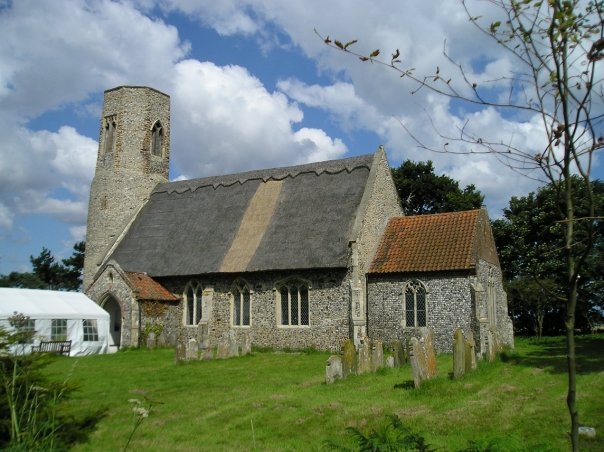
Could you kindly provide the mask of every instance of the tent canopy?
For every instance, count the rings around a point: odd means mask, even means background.
[[[75,292],[66,292],[30,289],[0,288],[0,319],[6,319],[18,312],[35,319],[109,319],[109,314],[83,293]]]
[[[110,332],[110,314],[100,307],[83,293],[28,289],[0,288],[0,327],[11,329],[9,318],[17,313],[25,315],[33,321],[34,335],[31,342],[12,346],[12,353],[31,353],[31,347],[36,345],[43,340],[53,340],[54,335],[71,341],[71,347],[70,356],[78,356],[116,351],[112,347],[113,343]]]

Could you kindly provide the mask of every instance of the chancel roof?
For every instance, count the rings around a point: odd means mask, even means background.
[[[488,218],[484,209],[429,215],[423,215],[392,218],[389,222],[369,271],[371,273],[439,272],[444,271],[471,270],[475,268],[479,258],[499,266],[498,260]]]
[[[348,258],[348,246],[352,229],[365,188],[373,160],[373,154],[347,159],[168,183],[158,185],[115,250],[112,256],[126,272],[144,272],[153,277],[204,274],[210,273],[346,267]]]

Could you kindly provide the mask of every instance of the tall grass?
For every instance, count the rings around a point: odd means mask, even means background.
[[[428,444],[440,450],[499,450],[567,450],[569,428],[565,406],[566,384],[564,342],[561,338],[539,342],[518,339],[516,351],[504,355],[505,362],[481,363],[476,371],[459,380],[451,380],[452,356],[438,356],[439,377],[424,384],[420,390],[414,390],[409,366],[349,378],[330,385],[324,384],[324,368],[328,355],[320,352],[286,353],[263,351],[242,358],[174,364],[174,350],[128,350],[111,355],[78,358],[73,378],[81,387],[65,407],[65,414],[77,416],[95,409],[104,410],[106,414],[85,442],[76,446],[75,450],[121,450],[132,431],[132,408],[128,401],[141,391],[156,402],[130,442],[131,450],[320,450],[327,439],[353,449],[356,441],[347,434],[347,427],[364,433],[379,429],[388,415],[396,415],[405,427],[425,438]],[[599,429],[596,440],[582,440],[582,450],[604,450],[604,335],[579,339],[578,403],[581,423]],[[63,374],[71,360],[57,360],[48,368],[52,373]]]

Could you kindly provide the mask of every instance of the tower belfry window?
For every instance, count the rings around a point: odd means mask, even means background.
[[[160,122],[156,121],[153,126],[152,130],[151,139],[151,153],[156,156],[162,156],[163,136],[163,128]]]
[[[104,153],[109,153],[113,152],[115,143],[116,116],[112,115],[105,118],[104,125]]]

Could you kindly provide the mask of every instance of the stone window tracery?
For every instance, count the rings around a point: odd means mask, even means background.
[[[281,326],[309,326],[309,284],[303,280],[297,279],[291,279],[277,285],[277,291],[278,321]]]
[[[427,323],[427,308],[426,310],[427,292],[425,286],[419,281],[415,280],[410,282],[405,286],[404,295],[405,323],[405,327],[425,327]]]
[[[151,140],[151,153],[156,156],[162,156],[163,138],[163,128],[160,121],[156,121],[152,127]]]
[[[188,326],[195,326],[199,324],[203,317],[203,287],[197,282],[190,282],[185,289],[183,299],[184,297],[184,324]]]
[[[114,151],[115,141],[116,119],[116,115],[106,116],[104,122],[104,153],[111,153]]]
[[[250,326],[251,320],[251,293],[246,283],[242,281],[240,281],[235,283],[235,284],[231,291],[233,299],[232,300],[232,326]]]

